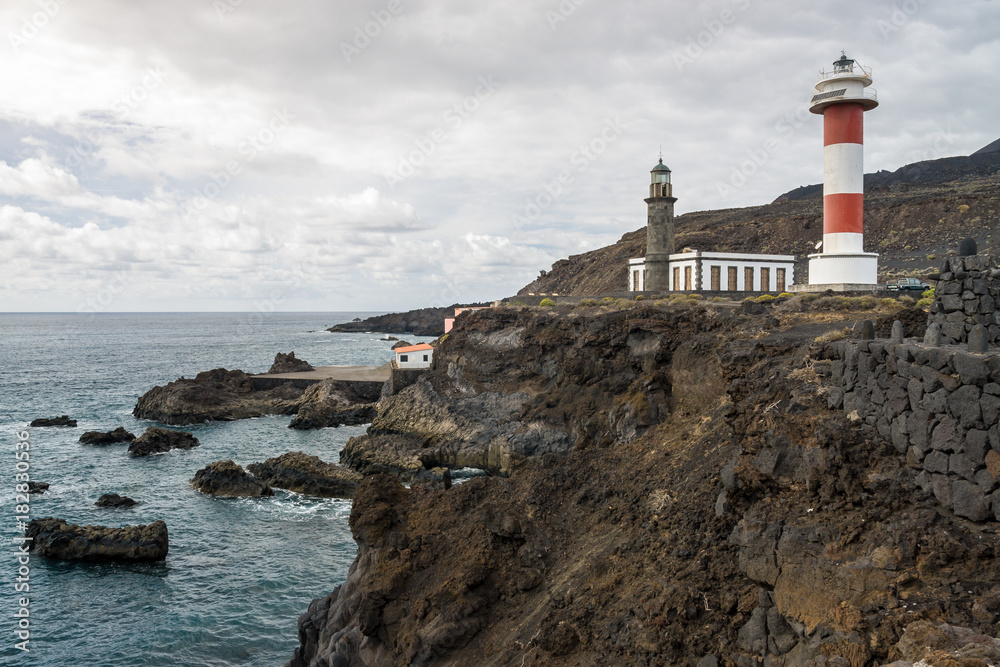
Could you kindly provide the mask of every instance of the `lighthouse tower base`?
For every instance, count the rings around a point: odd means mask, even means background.
[[[877,267],[878,253],[822,253],[809,255],[809,285],[796,285],[798,291],[855,291],[876,290],[880,287],[877,282]]]

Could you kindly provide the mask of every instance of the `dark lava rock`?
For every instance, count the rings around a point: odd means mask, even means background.
[[[398,334],[409,334],[421,336],[441,336],[444,332],[444,318],[454,316],[454,308],[464,306],[488,306],[488,302],[475,304],[455,304],[449,307],[417,309],[403,313],[393,313],[369,317],[362,321],[338,324],[327,330],[333,332],[376,332]]]
[[[128,497],[122,496],[116,493],[104,494],[94,503],[97,507],[129,508],[139,504],[137,501]]]
[[[265,390],[255,390],[252,377],[243,371],[220,368],[199,373],[194,379],[181,378],[164,386],[156,386],[139,398],[133,412],[134,416],[172,425],[182,425],[212,421],[228,421],[262,416],[268,414],[294,414],[298,408],[298,401],[304,393],[304,389],[288,384]]]
[[[308,404],[303,406],[289,425],[292,429],[305,430],[346,425],[357,425],[371,423],[376,414],[375,404],[362,405],[345,408],[331,408],[318,404]]]
[[[231,460],[215,462],[197,472],[190,483],[195,489],[208,494],[229,497],[260,497],[273,495],[273,490],[266,484],[259,479],[249,474],[240,466]]]
[[[315,370],[313,366],[304,360],[296,359],[294,351],[287,354],[277,353],[273,363],[268,372],[269,374],[273,374],[297,372],[305,372]]]
[[[328,497],[352,497],[362,477],[360,474],[331,463],[324,462],[320,458],[300,452],[289,452],[278,457],[269,459],[262,463],[253,463],[246,468],[250,473],[273,486],[313,496]]]
[[[30,481],[28,483],[28,494],[41,494],[50,488],[50,483]]]
[[[401,347],[407,347],[412,346],[412,343],[404,340],[399,340],[393,345],[392,345],[391,349],[394,350]]]
[[[198,440],[191,433],[183,431],[176,431],[159,427],[149,427],[144,434],[130,444],[128,450],[128,455],[132,457],[138,457],[167,452],[172,449],[189,449],[200,444]]]
[[[77,420],[68,418],[68,415],[63,415],[59,417],[49,419],[43,418],[39,418],[32,421],[29,426],[32,427],[49,427],[60,426],[77,427]]]
[[[112,431],[107,432],[93,431],[86,432],[80,437],[79,442],[83,444],[96,445],[105,445],[130,442],[136,439],[135,435],[127,430],[123,427],[118,427]]]
[[[32,538],[29,549],[37,555],[66,560],[99,561],[155,561],[164,560],[168,552],[168,533],[166,524],[162,520],[146,525],[126,526],[119,529],[101,526],[82,526],[68,523],[64,520],[52,518],[32,520],[25,533],[25,538]]]
[[[309,387],[303,395],[296,416],[289,425],[292,428],[304,430],[345,425],[355,425],[369,423],[374,419],[376,412],[374,401],[377,401],[382,388],[380,383],[350,383],[327,379]]]

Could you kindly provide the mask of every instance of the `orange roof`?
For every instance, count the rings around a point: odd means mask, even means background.
[[[434,348],[432,346],[426,343],[421,343],[421,344],[410,346],[397,348],[393,351],[397,353],[397,354],[404,353],[427,350],[431,350]]]

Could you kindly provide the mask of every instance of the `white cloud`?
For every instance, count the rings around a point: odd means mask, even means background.
[[[0,87],[16,93],[0,98],[0,125],[17,134],[0,140],[0,249],[15,262],[0,268],[2,309],[71,309],[107,288],[117,271],[131,277],[106,309],[239,309],[278,289],[282,307],[329,309],[418,307],[435,300],[478,300],[510,295],[556,259],[613,241],[644,223],[648,172],[661,145],[673,172],[678,212],[765,203],[788,189],[821,180],[821,120],[801,112],[817,73],[845,48],[872,67],[882,106],[866,116],[866,168],[891,170],[923,155],[964,155],[996,139],[991,67],[1000,59],[999,6],[990,0],[900,4],[851,0],[803,3],[716,0],[700,3],[585,3],[553,21],[561,3],[549,0],[502,4],[411,0],[348,61],[342,50],[386,3],[242,3],[223,15],[205,1],[98,0],[65,4],[11,54],[11,66],[0,69]],[[721,186],[772,137],[778,142],[743,184],[728,193]],[[32,2],[0,5],[0,21],[18,35],[37,8]],[[544,203],[526,226],[513,222],[531,201]],[[545,203],[545,192],[563,171],[572,177]],[[413,171],[390,188],[385,175],[408,165]],[[600,143],[610,118],[623,129]]]

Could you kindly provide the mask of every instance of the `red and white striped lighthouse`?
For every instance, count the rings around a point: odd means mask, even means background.
[[[877,282],[877,254],[863,252],[863,113],[878,106],[875,91],[866,89],[872,84],[870,69],[863,67],[843,54],[834,64],[833,72],[822,72],[809,108],[812,113],[822,114],[824,119],[824,196],[823,211],[824,231],[821,253],[809,256],[809,285],[841,285],[853,287],[870,286]]]

